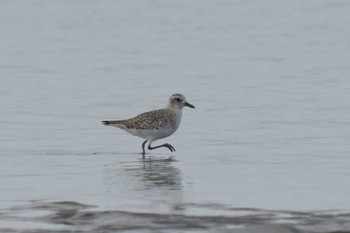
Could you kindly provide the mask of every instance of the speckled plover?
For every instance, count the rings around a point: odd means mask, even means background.
[[[158,146],[152,147],[151,144],[153,141],[167,137],[173,134],[178,128],[180,124],[182,115],[182,108],[186,106],[191,108],[195,108],[193,105],[187,102],[185,96],[181,94],[173,94],[169,99],[166,108],[151,111],[142,113],[130,119],[122,120],[102,121],[103,124],[112,126],[117,127],[135,136],[147,139],[142,143],[142,151],[143,159],[145,156],[145,146],[147,142],[149,142],[148,149],[151,150],[162,147],[168,148],[172,153],[176,149],[171,145],[166,143]]]

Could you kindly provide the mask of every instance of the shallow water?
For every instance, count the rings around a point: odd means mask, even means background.
[[[317,0],[297,1],[155,1],[31,1],[3,1],[0,10],[0,131],[1,150],[0,155],[0,232],[68,232],[72,231],[99,232],[125,231],[132,232],[172,232],[177,229],[186,232],[242,232],[255,232],[257,224],[260,232],[330,232],[350,230],[350,190],[349,181],[350,121],[349,95],[350,91],[349,14],[350,3],[346,1]],[[144,111],[163,107],[171,93],[182,92],[197,109],[184,108],[182,123],[177,133],[158,143],[171,143],[176,149],[175,154],[163,148],[148,153],[146,161],[141,159],[141,140],[115,128],[103,126],[100,120],[128,118]]]

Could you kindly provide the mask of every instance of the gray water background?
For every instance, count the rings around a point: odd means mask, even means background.
[[[350,230],[349,224],[337,224],[332,216],[348,216],[350,212],[350,105],[350,2],[344,0],[250,1],[233,0],[205,1],[159,1],[155,0],[137,1],[89,1],[1,0],[0,15],[0,206],[0,229],[24,230],[74,228],[47,220],[44,215],[59,204],[76,210],[113,211],[136,213],[176,216],[231,217],[263,212],[274,223],[291,223],[301,226],[301,220],[290,218],[290,213],[326,214],[332,223],[322,221],[313,230]],[[114,128],[103,126],[100,120],[129,118],[141,112],[164,107],[169,96],[175,92],[183,93],[196,109],[184,108],[181,127],[173,136],[158,142],[172,144],[178,152],[172,153],[166,149],[153,150],[146,161],[141,161],[141,139]],[[217,227],[230,228],[214,219],[213,224]],[[96,221],[88,230],[105,223]],[[203,228],[206,233],[214,228]],[[247,225],[230,222],[235,226]]]

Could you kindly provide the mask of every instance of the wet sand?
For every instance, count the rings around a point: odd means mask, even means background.
[[[70,202],[57,202],[49,203],[40,201],[21,206],[17,206],[7,211],[2,213],[0,224],[7,222],[7,226],[1,228],[0,232],[172,232],[176,231],[187,232],[221,232],[244,233],[283,233],[316,232],[324,233],[331,232],[345,232],[350,228],[349,214],[336,211],[302,212],[290,211],[273,211],[257,209],[239,208],[224,208],[219,205],[197,205],[173,206],[174,209],[188,209],[193,208],[208,209],[214,209],[227,212],[225,216],[207,216],[203,215],[199,216],[176,214],[161,214],[142,212],[114,211],[96,211],[94,206],[85,205],[80,203]]]

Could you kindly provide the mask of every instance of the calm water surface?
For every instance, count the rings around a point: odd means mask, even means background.
[[[0,9],[0,146],[0,232],[69,232],[73,231],[96,232],[173,232],[180,229],[185,232],[329,232],[350,230],[350,104],[350,52],[350,2],[338,0],[276,1],[156,1],[56,1],[31,0],[27,1],[2,1]],[[159,142],[172,144],[177,152],[171,153],[166,149],[158,149],[147,155],[146,161],[141,159],[141,139],[114,128],[102,126],[100,120],[129,118],[143,111],[164,107],[170,94],[182,92],[197,109],[184,109],[182,123],[176,134]]]

